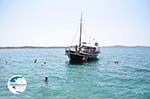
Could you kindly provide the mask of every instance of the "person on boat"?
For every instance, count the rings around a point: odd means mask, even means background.
[[[93,53],[97,52],[96,51],[96,48],[93,48]]]
[[[98,46],[98,44],[99,43],[95,42],[95,46]]]
[[[75,49],[76,52],[78,48],[78,47],[76,44]]]
[[[87,48],[85,46],[84,51],[85,52],[87,52]]]

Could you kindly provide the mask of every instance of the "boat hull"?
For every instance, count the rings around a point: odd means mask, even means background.
[[[66,49],[66,54],[71,62],[78,62],[76,63],[81,62],[85,62],[95,60],[99,59],[97,58],[98,54],[99,53],[94,54],[90,54],[77,51],[67,50]]]

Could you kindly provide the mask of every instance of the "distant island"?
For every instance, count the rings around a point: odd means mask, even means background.
[[[0,47],[0,49],[26,49],[24,48],[30,49],[34,49],[39,48],[37,49],[42,49],[45,48],[43,49],[48,48],[67,48],[64,46],[52,46],[48,47],[47,45],[47,47],[39,46],[10,46],[6,47]],[[119,45],[116,45],[112,46],[102,46],[99,48],[110,48],[114,47],[121,48],[150,48],[150,46],[129,46]]]
[[[0,47],[0,49],[25,49],[25,48],[29,49],[42,48],[66,48],[63,46],[53,46],[49,47],[37,46],[16,46],[18,47],[14,46],[9,46],[7,47]]]
[[[111,46],[103,46],[101,47],[107,48],[112,47],[125,48],[150,48],[150,46],[144,46],[140,45],[132,46],[118,45],[115,45]]]

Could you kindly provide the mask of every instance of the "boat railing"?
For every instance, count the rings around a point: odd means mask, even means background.
[[[66,50],[76,50],[76,46],[69,46],[64,49]]]
[[[70,47],[65,47],[65,50],[68,50],[69,48]]]

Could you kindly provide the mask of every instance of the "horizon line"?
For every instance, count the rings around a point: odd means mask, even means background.
[[[61,45],[63,46],[0,46],[0,49],[5,48],[65,48],[69,46],[65,46]],[[107,45],[105,46],[98,46],[101,47],[150,47],[150,45]]]

